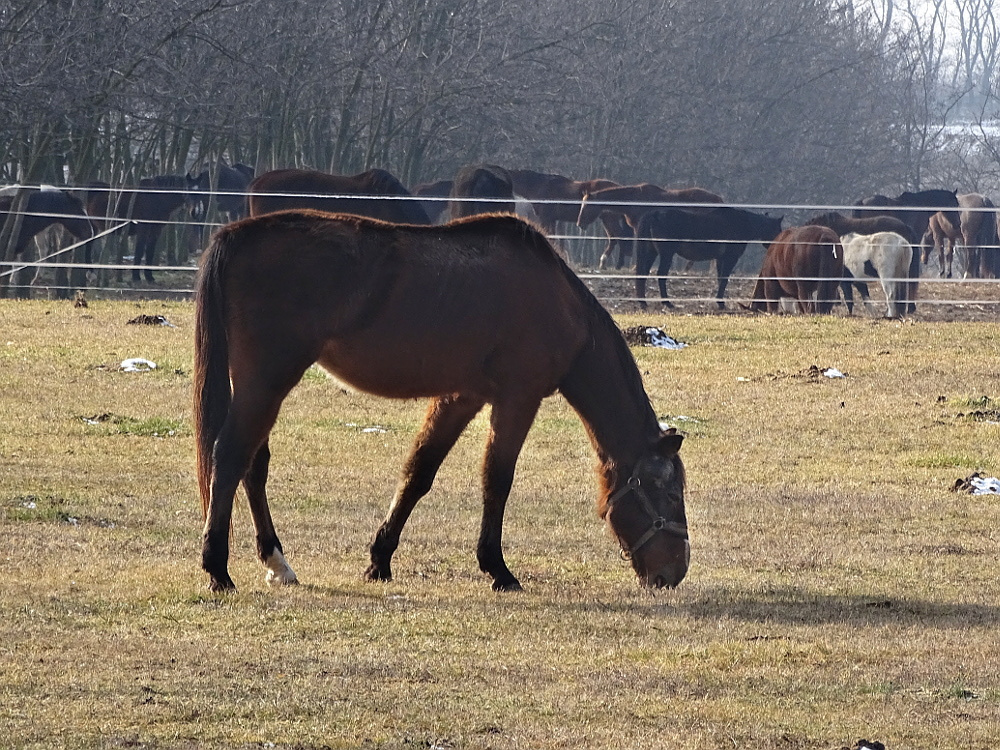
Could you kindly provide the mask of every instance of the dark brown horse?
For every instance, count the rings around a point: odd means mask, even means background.
[[[13,243],[12,258],[22,255],[28,243],[38,234],[53,224],[59,224],[66,228],[77,240],[88,240],[94,236],[94,228],[81,200],[73,194],[57,188],[46,186],[39,190],[32,190],[27,199],[21,219],[20,229]],[[15,195],[0,195],[0,230],[8,220]],[[91,262],[90,244],[85,246],[86,262]],[[1,256],[7,248],[0,248]]]
[[[412,188],[411,193],[421,199],[421,203],[431,223],[439,223],[448,207],[453,184],[453,180],[447,179],[442,179],[427,183],[420,183]]]
[[[135,237],[134,268],[132,274],[133,281],[141,281],[140,266],[145,265],[144,276],[147,282],[154,283],[154,279],[151,267],[156,263],[155,253],[157,242],[164,228],[174,213],[183,207],[191,206],[187,179],[185,175],[159,175],[140,180],[137,188],[123,190],[119,195],[114,214],[118,218],[131,220],[127,235]]]
[[[516,209],[514,191],[510,173],[505,169],[495,165],[484,164],[464,166],[456,174],[450,193],[449,211],[452,219],[487,213],[514,213]]]
[[[711,207],[703,212],[675,208],[659,209],[646,212],[640,220],[636,233],[637,259],[635,289],[641,305],[644,309],[646,278],[655,259],[659,257],[657,274],[659,287],[664,306],[674,307],[667,297],[667,281],[665,277],[669,271],[675,254],[692,261],[715,260],[718,283],[716,297],[719,308],[724,308],[723,299],[730,275],[751,241],[770,242],[781,232],[782,219],[754,213],[747,210],[727,206]]]
[[[249,208],[251,216],[288,209],[307,208],[330,212],[350,213],[400,223],[426,225],[432,223],[422,206],[393,174],[381,169],[373,169],[351,176],[335,175],[313,170],[297,169],[283,169],[267,172],[255,178],[249,185]]]
[[[469,422],[488,403],[491,425],[483,468],[483,516],[476,557],[498,591],[521,588],[504,561],[501,543],[503,517],[518,454],[542,400],[558,389],[582,418],[600,460],[600,514],[620,541],[641,581],[650,587],[677,586],[687,571],[689,552],[683,496],[684,472],[680,457],[681,435],[661,430],[628,345],[610,316],[536,229],[513,216],[486,215],[429,227],[389,224],[355,216],[291,210],[244,220],[221,229],[204,255],[197,283],[194,393],[199,485],[205,516],[202,562],[214,591],[235,588],[228,572],[230,522],[235,490],[243,481],[256,530],[257,550],[272,582],[295,583],[272,524],[265,491],[270,456],[268,437],[283,400],[314,361],[342,381],[362,391],[393,398],[432,398],[431,403],[385,520],[372,541],[368,580],[387,580],[403,526],[419,499],[429,491],[439,466]]]
[[[804,225],[826,226],[833,229],[840,237],[852,233],[867,235],[875,234],[879,232],[894,232],[902,236],[912,245],[918,244],[920,237],[914,233],[909,225],[897,218],[889,216],[848,217],[836,211],[831,211],[815,215],[806,221]]]
[[[601,178],[586,180],[575,180],[559,174],[537,172],[532,170],[511,170],[515,193],[533,202],[538,222],[547,234],[555,233],[557,222],[575,224],[579,211],[579,203],[588,193],[610,187],[619,186],[616,182]],[[601,269],[617,248],[617,268],[621,267],[632,251],[633,232],[620,213],[613,211],[603,211],[599,216],[607,236],[607,244],[600,257]]]
[[[665,189],[649,183],[643,183],[635,185],[606,187],[590,191],[583,195],[575,223],[581,228],[587,227],[597,218],[609,213],[616,214],[628,229],[628,234],[634,234],[642,217],[646,212],[667,206],[673,203],[723,203],[723,197],[704,189],[696,187],[676,189]],[[607,257],[603,254],[599,264],[602,269],[606,264]],[[610,246],[605,253],[610,251]]]
[[[231,166],[220,160],[215,167],[215,185],[213,190],[213,175],[210,169],[203,170],[196,176],[189,174],[187,178],[189,187],[193,194],[193,204],[192,217],[197,221],[204,221],[210,200],[214,195],[218,210],[227,221],[233,221],[248,215],[248,206],[247,189],[254,176],[254,168],[239,162]]]
[[[828,313],[838,298],[838,289],[844,274],[844,253],[838,234],[828,227],[812,225],[789,228],[780,233],[767,249],[758,281],[753,292],[750,309],[777,312],[780,308],[780,299],[784,297],[796,300],[800,311],[804,313]]]

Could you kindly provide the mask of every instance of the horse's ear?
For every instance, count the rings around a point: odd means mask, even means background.
[[[656,449],[657,453],[666,458],[669,458],[679,453],[684,436],[678,433],[676,428],[672,427],[662,432],[657,442]]]

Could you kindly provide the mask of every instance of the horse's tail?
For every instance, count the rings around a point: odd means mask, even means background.
[[[229,354],[224,312],[224,302],[222,281],[233,235],[223,229],[217,233],[203,256],[196,286],[194,391],[194,414],[198,481],[203,513],[206,516],[210,497],[214,446],[228,413],[232,397],[229,369]]]

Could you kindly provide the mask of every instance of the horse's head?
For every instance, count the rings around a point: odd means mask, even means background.
[[[756,239],[762,242],[769,242],[775,239],[782,230],[783,216],[773,217],[765,213],[762,217],[759,228],[760,230]]]
[[[581,228],[586,228],[597,219],[602,209],[600,205],[590,201],[591,193],[586,191],[583,196],[580,209],[577,220],[577,226]]]
[[[661,434],[654,447],[639,458],[626,482],[614,490],[608,499],[604,516],[643,585],[654,588],[675,587],[682,581],[688,569],[690,553],[684,502],[685,474],[679,451],[683,437],[672,428]]]

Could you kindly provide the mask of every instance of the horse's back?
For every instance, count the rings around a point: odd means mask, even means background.
[[[231,327],[230,340],[263,360],[290,352],[321,364],[339,379],[360,390],[392,397],[417,397],[472,390],[488,400],[523,379],[539,397],[554,389],[587,338],[586,300],[568,276],[569,271],[539,232],[512,216],[486,215],[433,227],[401,226],[350,216],[291,211],[250,218],[219,231],[206,264],[226,267],[219,275]]]
[[[846,235],[840,239],[844,250],[844,264],[855,277],[905,278],[912,256],[912,247],[906,238],[895,232],[880,232],[869,235],[860,234]]]
[[[430,220],[423,208],[397,178],[385,170],[372,169],[357,175],[335,175],[316,170],[291,168],[270,171],[255,178],[248,184],[250,216],[291,209],[310,209],[334,213],[350,213],[388,221],[417,224],[431,224]]]

